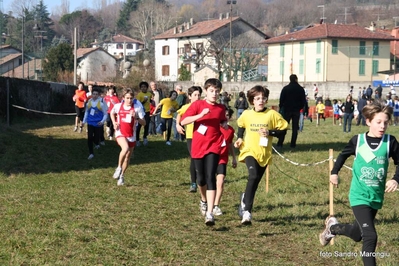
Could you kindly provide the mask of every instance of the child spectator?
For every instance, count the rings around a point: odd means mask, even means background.
[[[394,117],[394,126],[397,126],[399,123],[399,96],[395,96],[394,99],[393,113]]]
[[[167,145],[172,145],[170,141],[172,127],[173,119],[173,114],[177,111],[178,107],[178,104],[176,100],[177,96],[177,92],[175,91],[171,91],[169,95],[169,98],[165,98],[161,100],[159,104],[158,104],[155,109],[155,113],[162,105],[161,118],[161,122],[162,126],[161,127],[163,133],[167,130],[166,146]]]
[[[334,125],[336,125],[336,122],[339,121],[340,117],[339,110],[340,110],[338,102],[335,98],[333,101],[333,113]]]

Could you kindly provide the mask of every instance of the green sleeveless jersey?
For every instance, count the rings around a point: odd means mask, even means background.
[[[383,204],[386,178],[389,161],[389,143],[390,135],[384,134],[377,148],[371,149],[368,144],[366,138],[366,134],[358,134],[358,137],[356,151],[356,156],[353,163],[352,179],[350,189],[349,196],[350,206],[367,205],[374,209],[381,209]]]

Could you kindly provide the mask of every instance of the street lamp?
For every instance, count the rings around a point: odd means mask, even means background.
[[[230,35],[229,40],[230,58],[229,74],[229,78],[231,82],[231,76],[232,58],[232,6],[238,2],[234,0],[228,0],[227,3],[229,6],[230,4]]]

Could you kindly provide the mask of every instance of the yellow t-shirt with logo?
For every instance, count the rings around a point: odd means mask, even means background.
[[[148,90],[146,93],[140,92],[138,93],[136,98],[138,98],[136,99],[142,103],[145,99],[145,97],[147,97],[147,101],[143,104],[142,104],[144,108],[145,113],[146,112],[150,112],[150,103],[152,95],[150,91],[149,93]]]
[[[192,139],[193,135],[193,133],[194,123],[190,123],[185,126],[185,133],[186,139]],[[184,114],[191,104],[192,103],[190,103],[182,106],[177,112],[181,117]]]
[[[177,101],[175,100],[172,101],[170,98],[165,98],[160,101],[160,105],[162,102],[162,105],[161,118],[165,118],[165,119],[169,118],[173,118],[173,115],[175,111],[173,112],[167,112],[172,108],[174,108],[174,110],[177,110],[179,106]]]
[[[287,121],[277,112],[271,109],[267,109],[262,112],[257,112],[253,110],[245,110],[242,114],[237,121],[238,128],[239,127],[245,128],[245,134],[242,145],[240,147],[240,153],[237,159],[241,162],[244,162],[247,156],[251,156],[255,158],[259,164],[259,165],[263,167],[271,163],[272,151],[272,143],[273,137],[268,135],[268,143],[266,147],[260,145],[260,136],[258,132],[260,128],[266,128],[269,130],[283,130],[287,129],[288,125]]]

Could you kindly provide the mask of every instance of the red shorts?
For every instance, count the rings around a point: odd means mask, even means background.
[[[337,119],[341,118],[342,117],[338,114],[334,114],[334,118]]]

